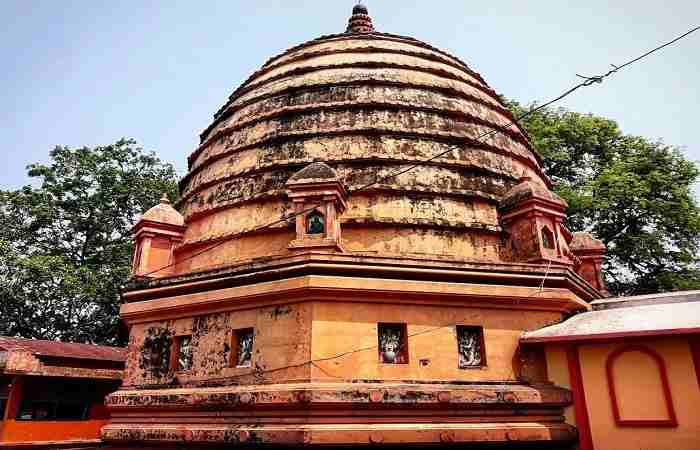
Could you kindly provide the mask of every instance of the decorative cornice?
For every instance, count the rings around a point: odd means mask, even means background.
[[[436,283],[417,280],[398,280],[326,275],[308,275],[272,281],[267,281],[210,291],[164,297],[160,295],[152,300],[123,304],[119,316],[129,324],[190,317],[194,314],[207,314],[266,306],[310,301],[378,303],[472,307],[492,309],[512,309],[528,311],[549,311],[563,313],[588,310],[588,305],[566,288],[552,288],[542,291],[537,287],[507,286],[502,284],[496,290],[493,285],[448,282]],[[133,294],[126,293],[124,297],[128,302]]]
[[[456,261],[452,258],[420,257],[416,255],[394,255],[378,256],[374,254],[331,255],[311,252],[295,255],[271,257],[260,260],[254,259],[174,276],[132,283],[125,289],[124,300],[130,302],[194,292],[199,292],[313,274],[321,275],[329,273],[340,276],[364,276],[370,272],[378,279],[387,278],[409,280],[423,280],[483,283],[486,287],[491,284],[539,287],[545,279],[544,287],[566,288],[587,301],[602,298],[600,294],[569,268],[553,264],[548,268],[540,264],[533,264],[474,261]]]

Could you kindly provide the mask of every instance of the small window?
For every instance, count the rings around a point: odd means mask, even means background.
[[[464,326],[458,325],[456,328],[457,342],[457,346],[459,361],[459,369],[477,368],[486,366],[484,347],[483,328],[474,326]]]
[[[155,374],[163,374],[174,369],[174,362],[171,358],[172,350],[174,349],[173,342],[168,331],[161,328],[150,328],[145,336],[141,350],[141,359],[143,367]]]
[[[542,234],[542,238],[543,246],[548,249],[555,249],[554,236],[551,230],[546,226],[543,226],[541,234]]]
[[[175,370],[178,372],[188,371],[192,369],[193,357],[193,353],[192,340],[191,336],[179,336],[174,339],[175,353],[176,357],[175,366]]]
[[[307,220],[307,234],[313,235],[325,233],[325,217],[320,212],[315,210],[308,215]]]
[[[408,364],[408,349],[407,328],[406,324],[398,324],[380,323],[378,326],[378,340],[379,362],[386,364]]]
[[[235,330],[232,336],[232,343],[231,347],[232,351],[232,355],[230,363],[231,367],[247,368],[252,366],[252,362],[254,339],[254,328],[243,329]]]

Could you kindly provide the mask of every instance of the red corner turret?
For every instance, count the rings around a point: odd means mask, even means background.
[[[135,241],[135,246],[132,275],[138,277],[148,276],[153,277],[163,277],[172,273],[173,254],[175,246],[182,240],[185,229],[183,216],[171,206],[170,202],[164,194],[159,204],[150,209],[145,213],[132,230]]]
[[[580,276],[604,295],[609,296],[605,283],[602,271],[602,265],[604,258],[606,248],[602,241],[594,238],[590,233],[584,232],[578,232],[573,234],[573,239],[571,243],[571,249],[577,258],[576,272]]]
[[[499,206],[500,221],[507,234],[505,245],[505,259],[530,263],[553,262],[564,264],[573,264],[575,259],[569,248],[568,243],[573,237],[564,225],[565,211],[568,205],[563,199],[543,185],[533,181],[528,177],[523,177],[502,199]]]

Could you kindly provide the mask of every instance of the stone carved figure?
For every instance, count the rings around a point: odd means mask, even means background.
[[[170,349],[172,341],[169,330],[155,327],[148,330],[141,348],[141,367],[150,371],[155,376],[161,377],[168,373],[169,369],[170,353]]]
[[[239,334],[238,344],[237,367],[249,367],[252,365],[253,343],[254,339],[254,335],[253,331],[247,331]]]
[[[178,364],[177,371],[187,371],[192,368],[193,358],[193,349],[191,340],[190,336],[180,338],[180,344],[178,358]]]
[[[403,356],[401,353],[401,344],[402,338],[400,329],[395,329],[391,327],[386,327],[381,330],[379,338],[380,352],[382,362],[387,363],[403,363]]]
[[[482,365],[481,340],[481,334],[479,329],[475,328],[463,328],[459,327],[458,332],[459,368],[478,367]]]
[[[307,234],[323,234],[325,231],[325,222],[324,218],[322,214],[316,211],[314,211],[309,215],[308,220]]]

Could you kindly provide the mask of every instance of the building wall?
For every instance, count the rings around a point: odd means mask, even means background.
[[[314,367],[314,374],[320,378],[338,376],[362,379],[407,380],[515,381],[518,373],[517,353],[519,336],[523,330],[536,329],[559,319],[560,314],[554,312],[534,311],[527,312],[497,309],[411,305],[336,303],[318,302],[314,303],[312,357],[316,359],[353,352],[340,358],[317,363],[318,367]],[[379,362],[377,330],[378,323],[406,323],[408,338],[408,364],[385,364]],[[459,369],[457,342],[455,324],[483,327],[485,356],[485,366],[471,369]]]
[[[700,446],[700,419],[696,410],[700,402],[700,388],[689,341],[686,337],[645,338],[595,344],[580,344],[579,349],[579,359],[594,450],[697,450]],[[548,372],[551,380],[561,386],[569,387],[566,381],[568,374],[565,346],[551,345],[547,347]],[[567,422],[576,424],[575,418],[567,410]],[[668,390],[664,388],[663,371],[666,375]],[[614,384],[614,396],[609,381],[609,377]],[[618,410],[617,420],[614,411],[614,402]]]
[[[520,311],[459,306],[455,305],[374,303],[306,301],[266,307],[258,307],[164,321],[140,323],[132,325],[125,381],[125,386],[190,385],[204,382],[216,384],[217,378],[224,384],[234,380],[246,384],[289,382],[313,379],[333,381],[338,379],[399,380],[516,381],[518,368],[517,353],[521,331],[536,329],[559,320],[562,313],[551,311]],[[191,336],[194,350],[191,370],[173,372],[172,366],[155,371],[144,358],[148,346],[147,341],[156,337],[163,341],[162,347],[175,351],[173,342],[180,336]],[[408,339],[408,364],[384,364],[379,362],[378,347],[378,323],[405,324]],[[459,369],[455,324],[483,327],[486,366],[472,369]],[[252,366],[245,368],[231,367],[232,335],[237,329],[255,328]],[[321,360],[344,353],[348,355],[325,361]],[[309,359],[320,361],[310,364]]]
[[[547,372],[549,380],[557,386],[571,390],[572,388],[569,373],[569,368],[567,362],[566,347],[562,345],[551,345],[546,347],[546,356]],[[573,404],[565,408],[565,414],[566,422],[575,426],[577,425]]]
[[[131,327],[129,350],[124,381],[124,386],[135,386],[169,384],[188,384],[206,380],[210,381],[225,378],[247,384],[255,382],[273,382],[308,379],[310,368],[302,363],[309,359],[309,337],[311,321],[310,304],[297,303],[224,312],[180,319],[136,324]],[[163,345],[172,351],[172,340],[180,336],[191,336],[194,351],[191,370],[174,373],[168,366],[156,371],[143,357],[147,339],[161,340]],[[233,334],[237,330],[255,328],[252,367],[232,367]],[[287,369],[272,372],[268,370],[287,366]]]

